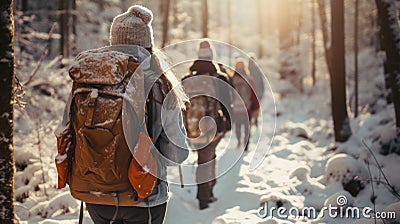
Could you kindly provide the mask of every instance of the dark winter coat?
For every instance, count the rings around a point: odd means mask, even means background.
[[[219,82],[216,88],[218,92],[219,101],[224,103],[224,105],[221,104],[221,109],[224,116],[226,120],[223,125],[223,128],[219,127],[219,131],[225,132],[231,130],[231,119],[230,114],[232,111],[232,95],[231,91],[233,87],[229,76],[216,67],[219,66],[211,61],[198,59],[198,60],[194,61],[193,65],[189,69],[191,73],[203,74],[208,73],[213,76],[216,77],[226,83],[228,84],[226,85]]]
[[[190,68],[189,67],[190,72],[194,72],[195,71],[199,74],[210,73],[208,74],[212,75],[217,73],[217,69],[215,65],[210,61],[202,60],[196,60]]]
[[[238,111],[237,109],[233,108],[233,110],[236,114],[242,114],[246,113],[250,114],[254,111],[259,109],[260,105],[255,92],[254,89],[255,84],[253,78],[243,71],[239,72],[235,71],[234,73],[233,71],[232,79],[231,77],[233,87],[238,91],[239,96],[236,97],[240,96],[244,102],[247,111],[237,112],[234,111]],[[238,90],[243,86],[245,90],[246,88],[246,92],[242,92]],[[250,98],[250,102],[246,99]],[[234,101],[236,100],[238,99],[234,99]]]

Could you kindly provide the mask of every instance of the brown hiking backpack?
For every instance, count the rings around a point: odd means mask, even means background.
[[[61,170],[67,170],[67,174],[59,172],[59,176],[68,178],[59,182],[59,188],[63,187],[63,183],[69,182],[71,193],[75,198],[91,203],[114,204],[114,200],[101,201],[99,195],[110,195],[126,193],[133,202],[150,195],[156,183],[157,164],[150,151],[152,141],[147,134],[144,119],[145,106],[144,77],[139,68],[139,63],[137,59],[130,55],[115,51],[111,51],[103,48],[83,52],[78,55],[69,71],[70,76],[73,81],[70,120],[71,127],[69,135],[72,136],[73,150],[69,150],[68,157],[69,163],[65,169],[65,163]],[[123,118],[127,124],[125,132],[130,134],[129,138],[125,138],[123,123]],[[133,156],[127,144],[135,147]],[[131,205],[136,203],[127,201],[120,205]],[[130,96],[124,101],[125,92]],[[59,154],[62,155],[62,151],[68,151],[59,148]],[[56,160],[57,167],[63,163]],[[58,142],[66,142],[58,137]],[[134,87],[127,89],[128,84]]]
[[[189,138],[189,143],[197,145],[206,145],[214,139],[216,133],[213,132],[212,125],[209,121],[206,120],[201,128],[200,121],[203,117],[208,116],[214,119],[217,125],[222,118],[223,115],[218,100],[209,96],[217,96],[218,94],[213,78],[206,78],[211,77],[209,73],[199,74],[195,74],[189,74],[182,79],[182,84],[186,93],[190,98],[190,104],[187,105],[183,115],[184,124]]]

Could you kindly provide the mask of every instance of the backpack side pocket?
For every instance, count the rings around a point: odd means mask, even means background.
[[[69,181],[70,173],[70,169],[68,160],[69,150],[73,150],[72,134],[71,133],[70,123],[68,123],[63,131],[56,136],[58,153],[55,158],[55,162],[57,170],[58,177],[58,181],[57,188],[60,189],[64,188]]]

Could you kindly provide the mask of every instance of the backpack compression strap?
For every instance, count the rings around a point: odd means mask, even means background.
[[[96,102],[98,95],[98,90],[94,88],[88,96],[89,100],[88,105],[88,109],[86,118],[85,123],[85,127],[92,127],[94,110],[95,108]]]

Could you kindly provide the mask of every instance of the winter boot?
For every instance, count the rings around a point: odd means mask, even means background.
[[[209,201],[199,200],[199,209],[201,210],[205,209],[209,207],[208,202],[209,204]]]

